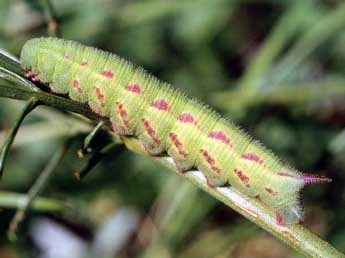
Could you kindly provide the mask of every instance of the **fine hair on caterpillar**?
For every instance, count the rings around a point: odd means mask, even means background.
[[[259,198],[276,212],[276,222],[281,225],[298,223],[304,217],[299,198],[300,192],[304,185],[313,183],[330,182],[330,179],[308,174],[301,173],[283,163],[261,144],[250,137],[231,122],[223,118],[214,111],[197,101],[186,96],[178,90],[150,75],[142,69],[115,55],[70,41],[53,38],[40,38],[28,41],[23,47],[20,58],[23,66],[27,70],[27,75],[31,80],[46,83],[53,92],[59,94],[67,94],[69,98],[83,103],[87,103],[94,112],[108,118],[111,122],[114,133],[120,135],[137,137],[148,154],[153,155],[161,155],[165,153],[173,159],[179,172],[185,172],[197,167],[205,177],[209,187],[230,185],[247,196]]]

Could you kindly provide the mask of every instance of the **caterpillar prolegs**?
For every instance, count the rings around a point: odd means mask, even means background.
[[[60,94],[67,94],[71,99],[88,104],[93,111],[110,119],[115,134],[137,137],[149,155],[158,155],[164,153],[172,157],[179,171],[183,172],[196,168],[203,173],[210,187],[230,185],[239,191],[251,197],[257,197],[270,206],[276,212],[277,224],[289,224],[298,223],[303,217],[303,212],[300,204],[299,195],[302,188],[305,184],[331,181],[326,178],[303,174],[284,164],[268,150],[229,121],[225,119],[204,105],[184,95],[178,90],[148,74],[144,70],[117,56],[91,47],[84,46],[78,43],[54,38],[40,38],[28,41],[23,47],[20,58],[28,76],[33,80],[39,80],[47,84],[53,92]]]

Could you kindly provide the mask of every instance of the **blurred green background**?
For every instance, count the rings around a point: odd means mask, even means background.
[[[341,251],[345,252],[345,129],[345,5],[343,1],[329,0],[282,1],[196,0],[173,1],[155,0],[135,1],[113,0],[52,0],[62,38],[71,39],[116,53],[142,66],[163,80],[169,82],[214,107],[225,116],[234,120],[286,161],[303,171],[324,175],[333,179],[331,184],[307,186],[302,197],[306,212],[305,225],[312,231],[320,235]],[[145,158],[127,151],[108,156],[82,182],[77,182],[73,175],[86,161],[77,157],[76,153],[89,129],[72,117],[50,108],[40,107],[26,119],[13,146],[3,179],[0,183],[0,258],[34,257],[55,258],[110,257],[185,258],[213,257],[260,258],[301,257],[281,242],[209,196],[162,167]],[[47,35],[47,27],[40,1],[20,0],[0,0],[0,47],[18,56],[24,42],[29,39]],[[10,242],[5,235],[21,196],[14,193],[26,193],[46,164],[67,138],[72,137],[73,141],[43,195],[45,199],[32,211],[19,229],[16,242]],[[0,98],[0,144],[22,106],[22,102]]]

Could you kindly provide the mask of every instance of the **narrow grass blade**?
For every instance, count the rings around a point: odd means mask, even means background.
[[[18,130],[24,119],[37,105],[38,103],[37,99],[33,98],[26,104],[26,105],[15,122],[14,126],[11,129],[5,141],[0,153],[0,179],[2,175],[4,170],[6,158],[7,158],[10,148],[18,131]]]
[[[53,156],[28,192],[28,197],[22,207],[18,209],[13,218],[11,222],[9,227],[8,234],[9,239],[14,240],[16,239],[16,232],[21,221],[23,221],[27,212],[30,208],[36,198],[45,188],[48,184],[56,168],[60,162],[69,146],[70,141],[68,140]]]

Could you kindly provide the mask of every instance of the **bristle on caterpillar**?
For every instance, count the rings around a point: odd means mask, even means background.
[[[93,111],[103,116],[108,117],[116,134],[137,137],[148,154],[153,155],[168,154],[174,161],[178,171],[183,172],[196,168],[203,173],[209,186],[213,187],[230,185],[250,197],[260,199],[275,211],[277,224],[282,225],[297,223],[303,219],[303,211],[300,204],[299,197],[300,192],[304,185],[330,182],[331,179],[299,172],[282,163],[272,152],[250,137],[231,122],[226,120],[206,106],[186,96],[178,90],[148,74],[142,69],[115,55],[73,42],[54,38],[40,38],[28,41],[23,47],[20,58],[23,66],[27,71],[26,76],[33,81],[47,83],[53,93],[62,94],[67,94],[71,99],[88,104]]]

